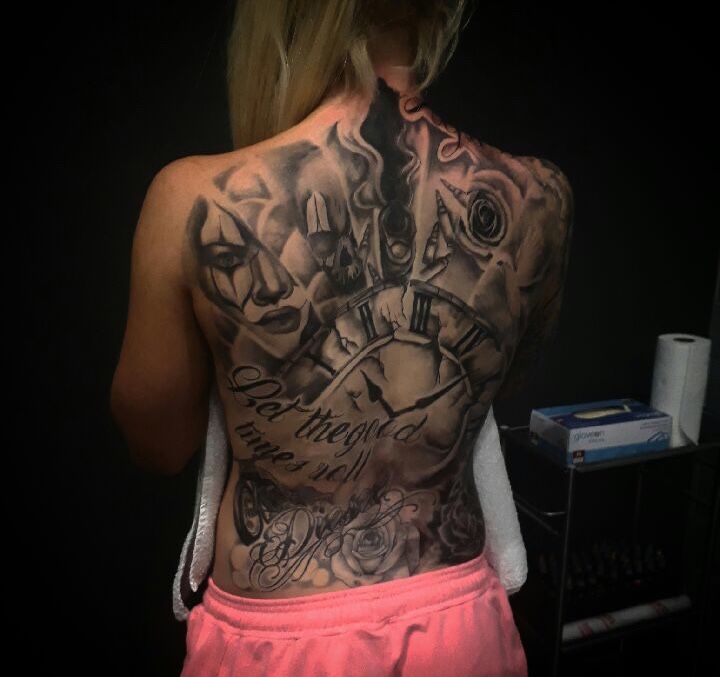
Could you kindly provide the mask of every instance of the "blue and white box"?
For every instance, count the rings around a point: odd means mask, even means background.
[[[558,462],[568,465],[606,461],[623,457],[660,451],[669,448],[672,425],[672,416],[636,400],[625,398],[579,404],[536,409],[532,409],[529,427],[530,441],[549,454]]]

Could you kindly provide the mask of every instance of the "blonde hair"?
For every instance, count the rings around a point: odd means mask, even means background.
[[[353,93],[374,97],[377,80],[367,49],[368,38],[383,24],[400,22],[409,29],[416,50],[412,70],[418,81],[417,90],[422,92],[445,67],[455,50],[461,30],[466,26],[473,9],[462,22],[467,0],[237,0],[227,49],[227,88],[233,148],[248,146],[275,135],[293,126],[309,115],[336,83],[341,82],[344,94]]]

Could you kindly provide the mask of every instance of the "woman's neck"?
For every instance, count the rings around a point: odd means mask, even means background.
[[[412,68],[412,57],[414,50],[408,33],[401,23],[391,21],[375,32],[368,41],[367,50],[376,76],[382,79],[392,89],[401,95],[421,95],[417,88],[417,81]],[[325,96],[312,115],[316,120],[328,118],[354,111],[366,111],[371,102],[358,93],[344,94],[342,81],[338,79]]]
[[[310,124],[323,126],[327,124],[331,124],[340,118],[351,118],[356,116],[360,119],[364,118],[372,102],[369,98],[362,94],[356,93],[344,94],[342,84],[338,82],[328,93],[305,121]],[[421,96],[416,87],[416,80],[411,68],[407,66],[395,66],[386,64],[375,68],[375,75],[383,80],[393,90],[402,96],[412,95]]]
[[[401,94],[415,93],[417,83],[413,73],[412,66],[415,49],[411,35],[401,17],[389,20],[372,31],[367,42],[367,52],[374,70],[377,77],[382,78],[390,88]],[[326,99],[336,98],[342,90],[342,85],[338,82],[330,91]]]

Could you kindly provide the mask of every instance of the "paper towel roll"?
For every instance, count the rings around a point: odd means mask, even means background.
[[[652,384],[651,406],[672,416],[673,420],[671,446],[675,447],[698,442],[701,419],[709,368],[711,342],[708,338],[681,333],[659,334],[657,341]]]

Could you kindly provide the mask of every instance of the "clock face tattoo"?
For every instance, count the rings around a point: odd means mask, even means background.
[[[216,363],[233,462],[221,513],[216,576],[224,576],[239,594],[298,594],[385,581],[476,557],[484,547],[484,522],[470,467],[473,442],[511,362],[533,306],[556,269],[568,211],[563,175],[547,161],[509,156],[445,124],[418,98],[400,97],[380,79],[378,93],[364,114],[315,128],[251,157],[240,152],[197,198],[186,228],[197,281],[196,302]]]

